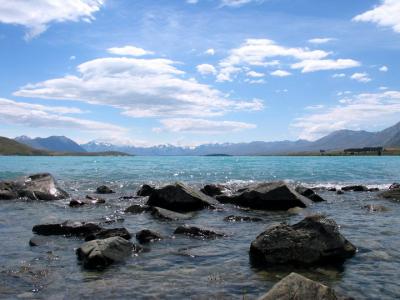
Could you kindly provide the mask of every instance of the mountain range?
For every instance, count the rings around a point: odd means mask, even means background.
[[[116,151],[136,155],[159,156],[186,155],[211,155],[215,154],[232,155],[262,155],[287,154],[307,152],[316,152],[322,150],[328,151],[341,150],[348,148],[379,147],[393,148],[400,147],[400,122],[393,126],[378,132],[343,130],[336,131],[315,141],[300,140],[294,141],[283,141],[269,142],[257,141],[246,143],[235,143],[205,144],[194,147],[186,147],[170,145],[161,145],[149,147],[126,146],[116,145],[109,143],[94,141],[79,145],[70,139],[64,137],[54,136],[46,138],[38,138],[32,139],[25,136],[16,138],[18,142],[25,144],[37,149],[53,151],[84,152],[95,152]]]

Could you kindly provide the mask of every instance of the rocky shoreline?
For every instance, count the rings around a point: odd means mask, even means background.
[[[217,211],[224,210],[225,205],[233,205],[239,209],[271,211],[292,211],[309,207],[325,201],[318,193],[318,189],[312,189],[283,182],[265,182],[234,189],[223,184],[207,184],[199,190],[182,183],[178,183],[157,187],[146,184],[141,187],[135,195],[124,197],[141,200],[141,204],[128,205],[124,210],[125,218],[134,218],[136,214],[146,213],[156,220],[167,222],[174,220],[183,220],[188,223],[178,227],[168,237],[149,228],[133,234],[123,227],[107,228],[108,223],[100,221],[68,220],[58,223],[32,224],[32,230],[35,235],[28,243],[33,247],[42,245],[41,236],[60,235],[82,239],[82,245],[76,250],[77,260],[84,268],[101,270],[114,263],[120,263],[133,255],[139,255],[144,251],[151,251],[152,243],[165,239],[173,239],[176,234],[201,240],[230,238],[229,234],[208,228],[201,227],[190,224],[193,215],[202,210]],[[356,247],[339,232],[339,227],[333,219],[318,215],[311,215],[292,225],[283,223],[269,227],[263,231],[256,229],[253,242],[249,246],[249,261],[254,267],[267,270],[276,266],[283,266],[289,273],[305,267],[328,265],[341,266],[344,261],[353,257],[357,251]],[[16,180],[0,182],[0,200],[9,201],[24,199],[31,201],[45,201],[68,200],[71,210],[80,206],[103,205],[108,201],[100,196],[117,192],[106,186],[99,186],[96,190],[97,195],[88,195],[82,199],[71,198],[69,194],[61,188],[51,174],[44,173],[27,176]],[[333,299],[340,299],[331,288],[293,273],[271,289],[262,299],[312,299]],[[380,191],[360,185],[327,190],[338,193],[361,193],[378,192],[382,199],[400,200],[400,184],[393,184],[388,190]],[[238,215],[231,215],[223,219],[227,222],[258,222],[262,219]],[[385,207],[380,205],[364,207],[370,211],[384,211]],[[294,294],[299,298],[287,297]],[[135,236],[137,243],[131,241]]]

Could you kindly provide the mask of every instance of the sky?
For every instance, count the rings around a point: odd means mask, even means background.
[[[0,0],[0,136],[13,137],[24,135],[32,137],[56,135],[64,135],[82,143],[94,140],[141,146],[168,144],[191,146],[206,143],[294,140],[301,139],[315,140],[333,131],[343,129],[379,131],[400,121],[400,0],[392,0],[108,0]]]

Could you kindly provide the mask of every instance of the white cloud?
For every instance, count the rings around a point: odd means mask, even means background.
[[[203,75],[214,75],[218,72],[217,71],[213,65],[207,64],[200,64],[202,65],[198,65],[196,68],[199,73]]]
[[[381,5],[377,6],[371,10],[368,11],[354,17],[353,20],[359,22],[369,22],[376,23],[378,26],[391,27],[395,32],[400,33],[400,1],[396,0],[383,0]]]
[[[0,22],[3,23],[17,25],[21,25],[27,28],[26,38],[28,39],[39,35],[45,31],[51,23],[72,21],[75,22],[82,21],[89,22],[94,19],[94,13],[100,10],[105,0],[20,0],[0,0]]]
[[[208,55],[212,55],[211,56],[215,55],[215,51],[216,53],[215,49],[211,48],[209,49],[207,49],[204,53]]]
[[[264,77],[265,75],[266,74],[254,71],[250,71],[245,74],[250,77],[257,78]]]
[[[324,44],[334,40],[336,39],[330,38],[314,38],[307,41],[310,43],[315,44]]]
[[[58,128],[78,129],[88,131],[111,133],[115,134],[125,132],[124,128],[109,123],[93,121],[69,116],[69,114],[83,113],[80,109],[71,107],[45,106],[41,105],[15,101],[7,99],[0,98],[0,122],[5,123],[33,127]]]
[[[198,0],[186,0],[186,3],[191,4],[197,4],[198,2]]]
[[[327,59],[315,60],[304,60],[298,63],[292,64],[292,69],[302,69],[301,73],[306,73],[327,70],[336,70],[352,68],[362,65],[357,61],[350,59],[339,59],[335,60]]]
[[[208,133],[206,134],[215,133],[225,133],[241,131],[243,130],[256,128],[256,125],[242,122],[226,121],[219,121],[209,120],[194,118],[171,118],[169,119],[162,119],[161,122],[164,128],[156,128],[155,131],[185,132],[200,133]]]
[[[342,78],[346,77],[346,74],[342,73],[336,73],[332,75],[332,78]]]
[[[124,115],[135,117],[196,116],[201,117],[222,115],[230,111],[247,110],[261,110],[263,106],[262,101],[258,99],[249,101],[233,100],[220,91],[208,85],[202,84],[193,79],[185,79],[185,72],[176,68],[173,61],[166,59],[145,59],[121,57],[108,57],[91,60],[78,66],[78,75],[70,75],[24,86],[13,94],[24,97],[81,101],[86,103],[111,106],[121,109]]]
[[[132,56],[136,57],[154,54],[153,52],[140,48],[133,46],[132,46],[126,45],[128,46],[118,47],[114,47],[107,49],[108,52],[112,54],[123,56]]]
[[[77,57],[73,55],[69,57],[69,60],[75,60],[76,58]]]
[[[283,70],[277,70],[270,73],[273,76],[282,77],[286,77],[291,75],[291,73],[287,71]]]
[[[293,69],[302,69],[302,73],[326,70],[345,69],[355,67],[361,64],[353,59],[339,59],[335,60],[329,59],[325,59],[332,53],[321,50],[310,50],[307,48],[293,48],[281,46],[271,40],[265,39],[247,39],[240,47],[232,49],[229,56],[219,62],[219,72],[217,78],[218,81],[232,81],[234,76],[241,72],[247,66],[269,67],[279,64],[279,61],[270,59],[279,57],[283,57],[291,60],[299,61],[296,63],[290,63]]]
[[[387,72],[389,70],[387,66],[383,66],[379,68],[379,71],[383,72]]]
[[[246,78],[244,81],[250,84],[263,84],[267,82],[263,79],[252,79]]]
[[[328,107],[323,111],[319,111],[315,113],[296,119],[292,126],[301,129],[300,138],[313,140],[340,129],[350,129],[369,128],[372,120],[374,124],[383,123],[387,125],[390,117],[399,119],[400,115],[400,91],[387,91],[380,93],[371,93],[359,94],[345,99],[341,99],[340,104],[332,107]]]
[[[350,78],[357,81],[364,83],[370,82],[372,80],[367,73],[354,73]]]

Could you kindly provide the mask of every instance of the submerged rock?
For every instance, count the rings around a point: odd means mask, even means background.
[[[211,230],[188,225],[184,225],[176,228],[176,229],[173,234],[182,234],[194,237],[198,237],[208,239],[214,239],[220,237],[224,237],[225,235],[224,234],[215,232]]]
[[[96,197],[94,197],[87,195],[85,199],[72,199],[69,204],[70,207],[77,207],[85,205],[96,204],[103,204],[105,203],[105,199]]]
[[[370,212],[385,212],[390,210],[386,207],[382,205],[368,204],[370,205],[366,205],[362,207],[366,209]]]
[[[340,195],[344,194],[344,191],[340,190],[337,190],[336,194]]]
[[[165,209],[158,207],[151,207],[150,211],[152,216],[158,219],[165,220],[184,220],[189,219],[193,216],[192,215],[179,213]]]
[[[144,205],[135,204],[130,206],[124,210],[125,213],[138,214],[140,214],[144,212],[150,211],[152,209],[149,206],[145,205]]]
[[[253,264],[265,266],[282,265],[305,265],[332,264],[341,264],[344,260],[353,256],[356,252],[356,247],[344,238],[340,233],[337,225],[334,220],[326,218],[321,215],[307,217],[297,224],[292,225],[282,224],[271,227],[261,234],[251,243],[250,250],[250,257]]]
[[[118,236],[123,238],[127,240],[130,240],[132,236],[131,235],[126,228],[120,227],[122,228],[103,229],[97,232],[90,234],[85,237],[85,241],[89,241],[99,239],[104,239]]]
[[[29,245],[32,247],[45,245],[49,242],[48,238],[46,238],[42,236],[33,236],[29,241]]]
[[[199,191],[196,190],[184,184],[180,183],[176,183],[174,184],[165,186],[159,189],[155,189],[151,194],[148,201],[146,205],[160,207],[166,209],[179,212],[187,212],[199,210],[206,208],[214,208],[217,203],[215,200]]]
[[[343,192],[344,191],[350,191],[361,192],[365,192],[369,190],[366,186],[360,185],[351,185],[349,186],[345,186],[341,188]]]
[[[96,193],[101,194],[110,194],[115,193],[114,191],[107,186],[103,185],[98,187],[97,186]]]
[[[164,239],[162,238],[164,237],[160,234],[154,231],[145,229],[140,231],[136,234],[136,239],[142,244],[160,240]]]
[[[141,196],[143,197],[150,196],[151,194],[155,189],[156,188],[147,184],[145,184],[141,186],[137,192],[137,196]]]
[[[259,222],[263,220],[260,218],[255,217],[241,216],[237,216],[231,215],[224,218],[224,221],[229,222]]]
[[[122,261],[131,255],[134,249],[134,245],[130,242],[123,238],[119,237],[110,237],[110,238],[99,240],[94,240],[84,243],[76,252],[78,259],[82,261],[85,268],[93,269],[94,268],[103,268],[115,262]]]
[[[394,183],[390,185],[389,190],[400,189],[400,183]]]
[[[223,194],[223,191],[224,187],[220,185],[212,184],[208,184],[204,186],[200,191],[206,195],[212,197]]]
[[[295,190],[301,195],[306,197],[314,202],[321,202],[326,201],[311,189],[301,186],[297,186]]]
[[[89,222],[70,221],[66,221],[62,223],[47,224],[35,225],[32,230],[35,233],[41,235],[57,235],[78,236],[84,236],[98,232],[102,229],[100,226],[95,223]]]
[[[388,190],[387,190],[379,194],[380,197],[388,199],[400,200],[400,188],[393,188]]]
[[[64,199],[69,197],[68,193],[60,188],[52,175],[48,173],[40,173],[20,178],[14,181],[6,181],[0,182],[0,199],[7,200],[14,199],[20,197],[25,197],[31,200],[43,200],[47,201],[54,200]]]
[[[274,285],[270,291],[266,294],[260,297],[259,300],[312,300],[335,300],[344,299],[344,298],[337,296],[334,290],[329,287],[293,272]]]
[[[222,203],[231,203],[239,206],[248,207],[253,209],[266,210],[287,210],[293,207],[306,207],[312,204],[312,201],[296,192],[291,186],[283,182],[274,182],[270,183],[263,183],[250,186],[240,190],[231,196],[222,195],[215,198]]]

